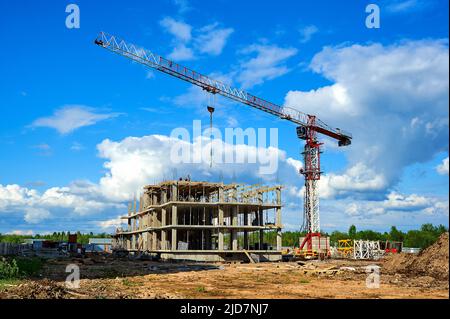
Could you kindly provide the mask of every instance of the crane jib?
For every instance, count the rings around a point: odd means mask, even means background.
[[[312,116],[302,112],[294,108],[283,107],[255,96],[241,89],[234,88],[228,85],[197,72],[145,49],[139,47],[102,31],[95,41],[96,44],[115,53],[119,54],[142,64],[196,85],[213,94],[219,94],[231,99],[261,110],[265,112],[290,121],[298,125],[307,127],[310,129],[335,139],[339,141],[339,146],[345,146],[351,143],[352,135],[339,129],[332,128],[316,118],[315,124],[311,126],[309,120]]]

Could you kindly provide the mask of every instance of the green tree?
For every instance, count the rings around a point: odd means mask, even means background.
[[[355,225],[351,225],[349,228],[348,233],[348,237],[349,235],[350,239],[355,239],[356,237],[357,232],[356,227]]]
[[[397,229],[395,226],[392,226],[389,234],[389,238],[394,241],[404,241],[405,234]]]

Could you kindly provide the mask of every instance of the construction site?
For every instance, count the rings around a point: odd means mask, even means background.
[[[404,249],[402,242],[356,239],[342,239],[332,243],[329,236],[321,229],[319,197],[319,182],[323,173],[321,169],[322,135],[342,147],[351,146],[353,134],[324,123],[316,116],[276,104],[225,84],[112,35],[101,32],[95,40],[97,46],[157,71],[199,87],[212,96],[219,95],[296,125],[296,136],[302,143],[303,165],[298,174],[304,186],[302,209],[298,214],[301,236],[293,247],[283,247],[283,185],[247,185],[245,181],[230,183],[179,178],[144,186],[139,196],[129,203],[121,218],[125,226],[118,228],[111,236],[111,250],[100,252],[81,251],[46,257],[41,268],[31,277],[19,283],[12,283],[0,289],[0,298],[66,298],[79,299],[102,298],[233,298],[238,299],[253,298],[372,298],[449,298],[449,234],[444,232],[435,243],[422,250]],[[67,263],[80,268],[81,278],[79,288],[73,289],[65,285]],[[9,254],[29,258],[38,256],[33,248],[8,250]],[[215,105],[207,105],[211,118],[211,126]]]
[[[60,258],[48,259],[36,277],[0,288],[0,298],[65,299],[132,298],[171,299],[175,298],[216,299],[276,299],[280,298],[291,299],[327,298],[336,299],[401,299],[449,299],[448,275],[449,271],[449,240],[448,233],[444,233],[437,242],[417,255],[405,253],[388,254],[377,260],[336,257],[323,260],[310,260],[283,262],[215,262],[211,263],[182,261],[174,262],[153,261],[143,258],[114,257],[110,254],[90,254],[82,258]],[[67,275],[65,271],[68,262],[79,266],[82,275],[79,289],[68,289],[63,282]],[[367,278],[374,269],[379,269],[379,287],[375,289],[367,285]]]

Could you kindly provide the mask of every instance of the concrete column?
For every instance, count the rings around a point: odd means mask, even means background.
[[[151,241],[150,234],[151,233],[147,232],[145,234],[145,241],[144,250],[151,250]]]
[[[143,200],[142,209],[145,210],[147,209],[150,204],[151,206],[151,200],[150,195],[146,192],[145,192],[142,197]]]
[[[258,216],[258,221],[259,226],[264,226],[263,211],[261,207],[259,207],[257,212]],[[261,230],[259,232],[259,250],[262,250],[262,248],[264,240],[264,232],[265,231]],[[258,202],[260,205],[264,202],[263,201],[262,193],[259,193],[258,196]]]
[[[177,199],[177,186],[176,184],[172,184],[171,187],[171,192],[172,192],[171,196],[171,200],[173,201],[177,201],[178,197]]]
[[[238,240],[237,231],[233,229],[231,233],[232,249],[233,250],[238,250]],[[237,226],[238,224],[238,206],[236,206],[231,208],[232,216],[232,224],[233,226]]]
[[[224,250],[224,233],[222,228],[219,228],[218,233],[218,247],[219,251]],[[223,208],[220,204],[218,207],[218,220],[219,226],[223,226],[224,222],[224,213]],[[223,202],[224,198],[223,185],[218,187],[218,198],[219,202]]]
[[[244,230],[244,249],[248,249],[248,231],[246,230]],[[249,225],[248,218],[248,214],[247,209],[245,209],[244,214],[244,225],[247,226]]]
[[[152,233],[152,250],[158,250],[157,243],[157,233],[158,232],[154,231]]]
[[[277,234],[276,247],[277,251],[281,251],[282,243],[282,234],[281,229],[282,231],[281,211],[281,207],[278,207],[276,210],[276,220]],[[279,188],[277,188],[276,193],[277,201],[277,205],[281,205],[281,189]]]
[[[167,249],[166,242],[167,233],[166,230],[161,230],[161,249],[163,250]],[[161,226],[165,226],[167,225],[166,214],[166,208],[162,208],[161,213]],[[166,190],[162,190],[161,199],[162,197],[162,204],[167,202],[167,195]]]
[[[177,229],[172,229],[172,235],[171,250],[175,251],[176,249],[177,251]],[[172,224],[173,226],[177,225],[177,206],[173,205],[171,209],[172,209]]]
[[[218,235],[218,250],[224,250],[224,233],[222,228],[219,228]],[[220,204],[218,207],[218,220],[219,226],[223,226],[224,220],[224,213],[223,208]]]
[[[167,234],[166,230],[161,230],[161,248],[162,250],[167,249],[166,246],[166,240]],[[166,210],[164,207],[161,211],[161,226],[166,226]]]

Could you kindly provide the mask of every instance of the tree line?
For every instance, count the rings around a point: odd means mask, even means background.
[[[389,232],[378,232],[371,230],[357,230],[355,225],[350,225],[348,232],[334,231],[330,234],[323,231],[322,236],[330,236],[331,245],[337,245],[338,240],[343,239],[362,240],[398,241],[403,242],[404,247],[425,248],[434,243],[442,233],[449,231],[444,225],[433,226],[435,225],[429,224],[424,224],[417,230],[410,230],[406,232],[399,230],[393,225]],[[23,243],[25,239],[31,238],[67,242],[69,233],[63,232],[41,235],[37,234],[32,236],[9,234],[0,234],[0,242],[19,243]],[[299,247],[299,238],[305,236],[307,232],[291,231],[287,231],[282,233],[282,245],[286,247]],[[108,238],[112,235],[105,233],[82,233],[77,231],[77,242],[83,244],[87,244],[90,238]],[[268,232],[264,234],[264,242],[276,243],[276,232]]]
[[[348,232],[334,231],[330,234],[326,233],[322,233],[323,236],[330,236],[330,245],[337,245],[338,240],[344,239],[361,240],[373,240],[386,241],[386,240],[403,242],[403,246],[406,247],[420,248],[422,249],[428,247],[436,241],[442,233],[449,231],[444,225],[435,226],[429,223],[423,225],[417,230],[411,230],[404,232],[392,226],[389,232],[378,232],[371,230],[357,230],[355,225],[350,225]],[[283,240],[283,246],[292,247],[292,246],[299,247],[299,238],[307,234],[296,231],[283,232],[282,242]]]
[[[43,239],[51,241],[62,242],[67,242],[68,238],[69,232],[63,232],[53,232],[52,234],[48,234],[42,235],[38,234],[30,236],[30,235],[3,234],[0,233],[0,242],[19,243],[23,243],[27,239]],[[87,233],[83,233],[79,232],[76,232],[77,236],[77,242],[81,244],[86,244],[89,242],[89,238],[108,238],[112,236],[106,233],[102,233],[94,234],[93,232]]]

